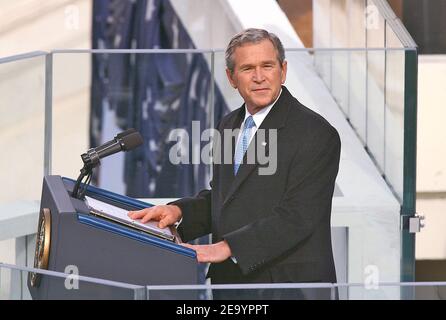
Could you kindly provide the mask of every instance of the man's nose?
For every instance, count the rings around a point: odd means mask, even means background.
[[[253,81],[257,82],[261,82],[265,79],[262,71],[260,67],[259,67],[255,68],[255,69],[253,77]]]

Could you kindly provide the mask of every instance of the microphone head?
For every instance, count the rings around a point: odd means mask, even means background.
[[[115,140],[121,139],[126,136],[132,133],[137,132],[134,128],[129,128],[131,129],[128,129],[124,131],[119,133],[115,136]]]
[[[133,129],[135,131],[126,135],[119,139],[120,144],[122,148],[122,150],[127,151],[131,150],[141,145],[143,142],[142,135],[141,137],[140,133]]]

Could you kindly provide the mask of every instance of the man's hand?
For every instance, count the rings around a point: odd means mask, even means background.
[[[182,245],[191,249],[195,250],[197,254],[197,258],[198,262],[207,263],[218,263],[226,260],[232,255],[231,250],[229,246],[225,240],[214,244],[208,245],[192,245],[184,243]]]
[[[168,226],[172,225],[179,221],[182,217],[182,213],[180,208],[175,205],[159,205],[151,207],[136,211],[129,211],[128,216],[134,220],[141,219],[142,224],[152,220],[159,221],[158,226],[160,228],[164,228]]]

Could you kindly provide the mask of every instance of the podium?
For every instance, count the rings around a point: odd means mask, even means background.
[[[112,221],[91,214],[85,201],[70,197],[75,181],[55,175],[44,177],[34,265],[37,268],[63,272],[67,270],[77,270],[79,275],[143,286],[150,285],[178,285],[198,283],[198,265],[195,251],[184,247],[175,242],[163,239]],[[90,299],[103,298],[108,299],[123,298],[122,293],[106,287],[94,286],[79,288],[79,290],[67,289],[65,280],[31,273],[28,277],[28,287],[33,299]],[[101,189],[89,186],[85,195],[127,210],[138,210],[151,205],[138,200]],[[170,298],[166,292],[167,296],[154,298]],[[79,287],[83,286],[81,281]]]

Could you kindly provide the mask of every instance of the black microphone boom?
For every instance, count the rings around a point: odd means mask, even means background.
[[[80,199],[84,196],[87,186],[91,179],[92,169],[100,164],[100,159],[121,151],[129,151],[139,146],[144,142],[139,132],[132,128],[117,134],[113,140],[109,141],[98,147],[89,149],[87,152],[81,155],[84,165],[73,189],[73,196]],[[87,179],[83,191],[79,192],[80,183],[87,175]]]
[[[103,149],[104,149],[115,143],[117,138],[121,139],[122,138],[129,134],[136,132],[138,132],[133,128],[132,128],[119,133],[118,133],[114,139],[103,144],[102,145],[95,148],[96,151],[99,152]]]
[[[140,134],[134,129],[129,129],[125,131],[116,135],[114,139],[98,147],[90,149],[85,153],[81,155],[84,164],[90,168],[93,168],[100,164],[100,159],[104,158],[115,153],[122,151],[129,151],[137,147],[143,143],[143,140]]]

